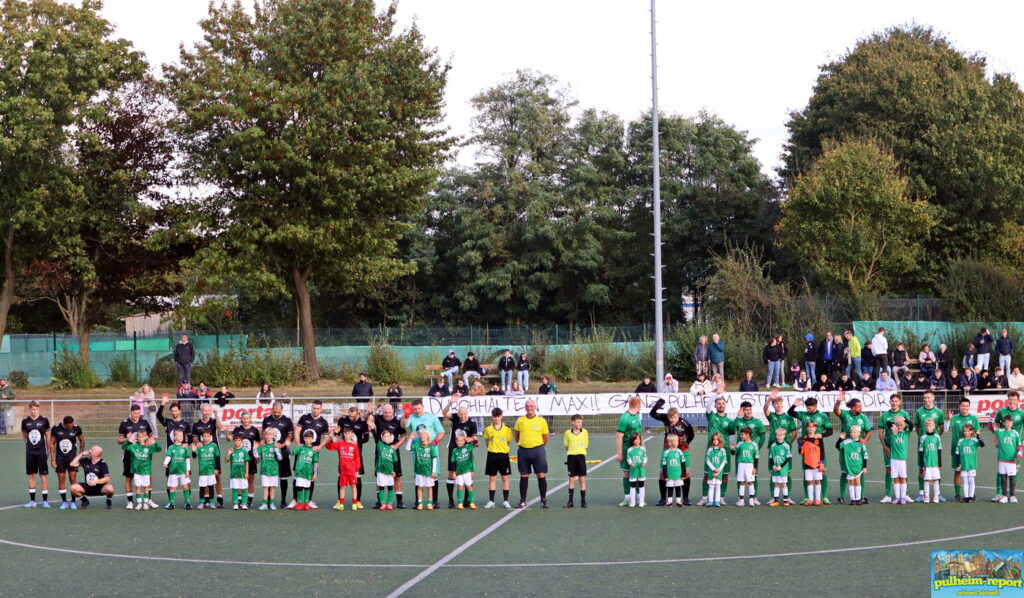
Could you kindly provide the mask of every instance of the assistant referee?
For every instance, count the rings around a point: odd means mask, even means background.
[[[514,427],[515,440],[518,446],[518,468],[520,475],[520,508],[527,508],[526,497],[531,470],[537,475],[540,498],[540,505],[542,509],[548,509],[548,504],[546,499],[547,485],[546,475],[548,468],[545,447],[549,438],[549,430],[546,420],[537,414],[537,406],[535,400],[527,400],[525,405],[526,415],[518,418]]]

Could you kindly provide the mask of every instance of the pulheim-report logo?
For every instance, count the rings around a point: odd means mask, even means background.
[[[936,597],[995,596],[1002,598],[1024,597],[1024,582],[1022,582],[1022,561],[1024,561],[1024,550],[941,550],[932,552],[931,563],[931,596]]]

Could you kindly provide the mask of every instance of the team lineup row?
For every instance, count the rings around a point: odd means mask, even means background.
[[[322,415],[322,405],[317,401],[294,425],[279,402],[257,429],[247,414],[231,434],[233,447],[222,455],[217,436],[222,427],[205,404],[198,422],[185,423],[176,404],[170,405],[170,418],[157,414],[167,433],[164,463],[169,501],[164,508],[175,509],[175,493],[182,489],[187,509],[191,509],[192,459],[197,461],[200,509],[223,507],[221,464],[228,465],[232,509],[249,509],[259,482],[262,510],[276,510],[279,490],[281,507],[312,511],[321,449],[338,452],[338,510],[344,510],[348,488],[352,490],[350,509],[362,509],[362,446],[373,437],[378,509],[403,508],[401,447],[412,454],[417,509],[437,509],[439,479],[443,476],[437,446],[448,435],[448,473],[446,483],[450,507],[475,509],[473,449],[481,444],[477,427],[464,408],[449,416],[454,400],[441,413],[451,421],[451,434],[417,400],[404,422],[389,404],[372,413],[361,413],[355,406],[332,428]],[[795,402],[787,411],[776,391],[764,408],[767,425],[753,416],[751,403],[742,403],[736,417],[727,416],[722,398],[709,405],[707,417],[709,441],[704,460],[701,505],[722,506],[733,464],[740,505],[759,506],[757,473],[761,451],[771,438],[768,455],[771,478],[770,506],[789,506],[792,471],[796,468],[792,444],[796,441],[804,485],[804,505],[830,505],[825,438],[834,435],[831,422],[812,399]],[[910,433],[917,429],[918,502],[941,502],[942,435],[950,432],[956,500],[973,502],[979,448],[984,447],[978,418],[970,413],[970,399],[962,399],[958,414],[937,409],[931,392],[924,395],[924,405],[909,416],[896,394],[878,422],[886,469],[886,502],[906,505]],[[70,415],[52,428],[35,403],[21,425],[25,440],[30,500],[26,507],[36,507],[35,476],[41,476],[43,508],[48,507],[47,462],[53,464],[59,479],[62,509],[77,509],[75,499],[106,496],[108,509],[115,491],[100,446],[85,449],[85,436]],[[495,506],[496,482],[501,477],[504,507],[509,508],[510,444],[517,442],[521,508],[525,507],[530,475],[536,474],[542,509],[546,507],[548,426],[531,401],[512,429],[505,425],[497,408],[482,434],[487,450],[485,473],[489,479],[488,509]],[[152,500],[152,459],[163,448],[139,410],[134,408],[118,430],[128,509],[145,510],[159,506]],[[833,409],[841,424],[836,443],[839,454],[840,503],[865,504],[861,481],[867,471],[867,446],[873,426],[856,399],[845,405],[842,396]],[[657,402],[649,414],[666,426],[659,465],[660,506],[689,505],[691,425],[674,409],[661,413],[664,401]],[[648,460],[638,398],[633,398],[617,425],[617,457],[623,477],[623,506],[644,506]],[[1021,453],[1024,418],[1016,392],[1010,392],[1007,405],[992,417],[998,464],[996,502],[1013,503]],[[573,416],[571,428],[563,434],[569,478],[569,507],[574,506],[575,485],[579,484],[581,505],[586,508],[586,454],[590,441],[581,416]],[[288,478],[293,477],[294,500],[287,502]],[[83,468],[86,478],[78,484],[77,469]]]

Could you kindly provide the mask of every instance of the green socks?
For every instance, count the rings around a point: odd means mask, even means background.
[[[919,493],[923,493],[924,489],[924,480],[922,476],[918,476],[917,480],[918,488]]]
[[[189,489],[185,489],[184,491],[183,489],[184,498],[186,503],[190,503],[190,498],[191,492]]]
[[[893,490],[893,479],[890,472],[887,471],[885,475],[885,495],[892,498]]]
[[[467,490],[468,495],[468,499],[471,504],[475,503],[474,502],[474,492],[471,487]]]
[[[175,500],[175,495],[176,491],[174,490],[168,490],[168,494],[169,504],[174,504]]]
[[[846,497],[847,493],[848,481],[846,478],[846,474],[840,471],[840,487],[839,494],[840,492],[840,498]]]
[[[1002,494],[1002,476],[998,474],[997,473],[996,480],[996,492],[997,496]]]
[[[456,493],[457,499],[457,504],[461,505],[463,503],[464,499],[464,493],[462,489],[457,489]]]
[[[709,484],[707,480],[704,480],[702,484],[702,497],[706,497],[708,496],[709,488]]]
[[[628,476],[623,476],[622,481],[623,495],[629,495],[630,491],[630,484]],[[707,492],[707,485],[705,482],[704,486],[705,492],[705,496]]]

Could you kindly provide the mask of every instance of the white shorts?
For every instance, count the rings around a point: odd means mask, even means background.
[[[245,490],[249,488],[248,481],[246,478],[236,479],[238,478],[230,478],[230,488],[233,490]]]
[[[822,481],[822,472],[817,469],[808,469],[804,471],[804,477],[805,481]]]
[[[642,482],[646,481],[646,477],[630,477],[629,480],[631,482]]]
[[[972,478],[976,476],[976,470],[964,470],[960,472],[961,477],[967,477]]]
[[[860,474],[856,475],[847,474],[846,477],[847,481],[857,480],[861,478],[862,477]]]
[[[737,481],[742,483],[745,482],[754,482],[756,478],[754,471],[754,467],[753,463],[737,463]]]
[[[167,478],[167,488],[176,488],[180,486],[187,486],[191,484],[190,479],[188,475],[169,475]]]
[[[300,488],[307,488],[311,487],[312,481],[307,479],[296,477],[295,480],[295,487]]]
[[[998,474],[1002,475],[1017,476],[1017,464],[1014,462],[998,461]]]
[[[771,478],[771,482],[774,484],[788,484],[788,477],[784,476],[772,475]]]
[[[892,478],[907,479],[907,460],[890,460],[890,477]]]
[[[416,473],[414,483],[416,487],[434,487],[435,479],[430,476],[425,476],[417,474]]]
[[[151,476],[147,475],[133,474],[133,485],[137,487],[149,487],[151,484]]]
[[[941,479],[941,472],[939,467],[924,467],[924,481],[937,481]]]
[[[467,472],[467,473],[456,475],[455,482],[456,486],[472,486],[473,482],[473,472]]]
[[[261,483],[261,487],[266,488],[273,488],[278,486],[279,482],[279,478],[276,476],[271,476],[261,475],[260,478]]]
[[[216,476],[212,475],[199,475],[198,479],[199,488],[206,487],[216,486]]]
[[[677,480],[666,480],[666,487],[674,488],[675,487],[682,487],[684,482],[681,478]]]
[[[376,473],[376,485],[381,487],[394,485],[394,476],[388,474]],[[433,483],[430,484],[433,485]]]

